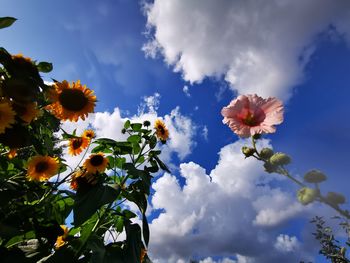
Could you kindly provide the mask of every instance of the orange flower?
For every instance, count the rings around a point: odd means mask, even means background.
[[[89,129],[87,130],[85,130],[82,135],[82,137],[85,137],[90,139],[91,140],[93,138],[95,138],[95,134],[93,130]]]
[[[83,165],[86,170],[91,173],[102,172],[100,173],[104,172],[108,164],[108,159],[104,157],[104,155],[103,153],[99,153],[97,154],[93,154],[86,160],[85,161]]]
[[[6,127],[7,128],[10,128],[15,122],[15,111],[13,110],[11,105],[9,101],[5,100],[1,100],[3,101],[0,101],[0,134],[5,132]]]
[[[76,138],[72,138],[69,140],[68,149],[68,153],[73,156],[78,155],[88,146],[90,141],[88,138],[84,137],[74,137]]]
[[[80,118],[84,120],[86,116],[90,113],[94,112],[94,109],[96,100],[96,96],[92,94],[95,93],[86,87],[81,85],[79,79],[77,82],[73,82],[70,84],[66,81],[54,83],[55,88],[55,92],[50,95],[53,99],[53,103],[45,107],[53,113],[58,119],[64,120],[76,121]]]
[[[54,158],[49,156],[45,156],[37,155],[39,156],[34,156],[28,163],[27,177],[29,180],[42,181],[48,180],[48,179],[56,174],[57,174],[59,167],[59,163],[57,158]]]
[[[7,154],[7,156],[9,159],[13,159],[14,158],[17,156],[17,149],[15,148],[11,149],[10,150]]]
[[[65,225],[61,225],[61,229],[62,228],[64,233],[63,234],[62,236],[58,236],[56,240],[55,247],[57,249],[58,249],[66,244],[66,240],[68,236],[69,229]]]
[[[155,123],[156,135],[162,142],[165,142],[169,137],[169,132],[164,123],[164,122],[159,119],[157,119]]]

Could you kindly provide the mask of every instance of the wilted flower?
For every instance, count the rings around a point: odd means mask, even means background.
[[[228,106],[223,108],[221,112],[224,118],[223,123],[228,125],[234,133],[241,137],[249,137],[256,134],[274,133],[276,129],[274,126],[283,122],[283,105],[281,101],[276,98],[271,97],[264,99],[255,94],[253,95],[240,95],[234,100],[232,100]]]

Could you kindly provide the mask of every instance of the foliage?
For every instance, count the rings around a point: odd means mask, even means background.
[[[0,101],[0,127],[4,127],[0,135],[0,252],[2,262],[151,262],[146,253],[150,237],[146,214],[148,198],[153,174],[161,169],[169,171],[159,157],[161,151],[157,149],[158,142],[165,143],[164,138],[157,137],[157,130],[151,128],[149,122],[141,123],[126,122],[123,131],[126,139],[122,141],[105,138],[96,138],[77,135],[75,131],[71,134],[61,130],[62,120],[83,118],[93,109],[95,101],[92,91],[76,82],[71,85],[67,82],[61,83],[57,81],[52,85],[45,84],[39,72],[46,73],[52,71],[52,64],[47,62],[36,62],[21,55],[12,55],[3,48],[0,48]],[[84,147],[81,161],[76,168],[67,167],[62,152],[62,143],[78,148],[71,152],[78,155]],[[139,216],[122,205],[126,201],[134,203],[139,209],[138,213],[142,220],[142,227],[132,221]],[[0,28],[9,26],[16,20],[13,18],[0,18]],[[126,233],[126,240],[115,239],[122,232]],[[70,215],[74,216],[69,228],[65,226]],[[64,84],[66,88],[58,91],[57,87]],[[92,153],[89,158],[85,158],[90,148]]]

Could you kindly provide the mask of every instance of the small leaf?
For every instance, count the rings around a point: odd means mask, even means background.
[[[47,73],[52,71],[53,67],[52,63],[46,62],[40,62],[37,66],[38,71],[40,72]]]
[[[17,19],[12,17],[1,17],[0,20],[0,29],[8,27],[12,25]]]
[[[132,135],[128,137],[127,140],[128,142],[135,143],[139,143],[141,140],[141,136],[137,135]]]
[[[130,120],[127,120],[124,125],[124,128],[127,129],[129,128],[131,123],[130,124]]]

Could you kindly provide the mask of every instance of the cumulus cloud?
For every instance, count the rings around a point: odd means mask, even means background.
[[[215,262],[211,257],[218,256],[225,258],[218,262],[270,262],[298,262],[303,259],[309,259],[313,249],[304,249],[295,238],[286,236],[283,232],[283,225],[291,218],[305,214],[306,208],[297,203],[295,197],[269,185],[264,178],[260,165],[253,159],[244,159],[240,149],[248,141],[242,140],[224,147],[220,150],[218,163],[214,169],[208,173],[198,164],[192,162],[180,164],[180,174],[185,183],[181,184],[176,176],[167,174],[159,178],[153,185],[155,192],[151,200],[154,209],[161,211],[160,215],[152,220],[150,227],[152,235],[149,251],[156,262],[187,262],[191,258],[198,257],[204,260],[200,262]],[[268,146],[268,141],[264,140],[259,147]],[[232,261],[233,256],[238,261]]]
[[[147,25],[150,40],[144,44],[143,49],[147,56],[155,57],[158,53],[162,55],[166,63],[173,66],[175,72],[182,72],[184,79],[192,83],[201,81],[206,77],[224,77],[238,93],[257,93],[264,96],[276,96],[286,99],[291,95],[291,88],[303,80],[303,70],[315,49],[315,39],[319,33],[327,31],[331,24],[338,31],[339,35],[344,34],[346,39],[350,40],[350,2],[346,0],[326,0],[321,3],[317,0],[305,1],[300,0],[292,1],[264,1],[244,0],[234,1],[220,0],[216,1],[204,0],[171,0],[165,1],[156,0],[151,4],[146,5]]]

